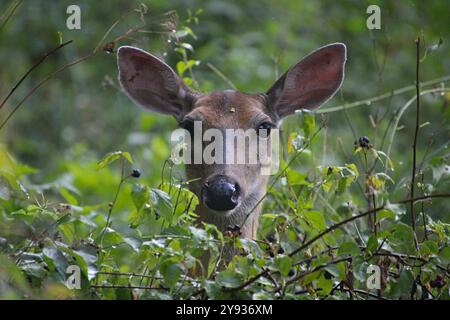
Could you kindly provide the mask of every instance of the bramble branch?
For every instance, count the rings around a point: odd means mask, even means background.
[[[416,164],[417,142],[418,134],[420,126],[420,92],[419,77],[420,55],[420,37],[418,37],[415,42],[416,44],[416,121],[414,137],[413,148],[413,158],[412,171],[410,191],[411,198],[414,198],[415,185],[416,169]],[[414,203],[412,200],[410,203],[411,219],[412,227],[414,235],[414,240],[417,248],[418,247],[418,243],[416,229],[416,217],[414,209]]]

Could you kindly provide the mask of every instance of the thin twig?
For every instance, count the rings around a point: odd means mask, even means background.
[[[422,202],[421,205],[421,210],[423,226],[424,230],[423,241],[428,240],[427,229],[426,215],[425,213],[424,206],[424,202]],[[424,184],[424,174],[422,171],[421,176],[421,181],[422,187]]]
[[[109,208],[106,223],[100,237],[100,246],[103,247],[103,242],[104,236],[106,231],[109,226],[112,213],[112,211],[116,203],[122,186],[125,180],[129,177],[131,177],[129,175],[125,177],[124,174],[125,164],[125,160],[126,159],[122,158],[121,167],[121,179],[115,194],[113,201],[109,204]]]
[[[405,203],[409,203],[418,201],[427,200],[434,198],[446,198],[450,197],[450,193],[434,193],[436,194],[425,195],[418,197],[406,199],[399,201],[393,202],[399,204]]]
[[[0,104],[0,109],[2,109],[8,100],[11,96],[25,79],[26,79],[31,72],[44,62],[44,60],[54,53],[60,49],[73,42],[73,40],[71,40],[66,42],[43,54],[39,60],[26,72],[14,86]]]
[[[67,217],[71,215],[71,213],[67,213],[62,216],[52,223],[38,235],[35,239],[36,240],[31,240],[29,244],[16,255],[16,259],[15,263],[18,264],[23,254],[46,235],[52,228],[56,226]]]
[[[298,157],[301,154],[309,147],[311,143],[321,130],[324,127],[321,127],[317,130],[316,130],[309,140],[303,145],[301,149],[296,152],[296,153],[281,171],[273,180],[267,189],[265,193],[257,202],[253,207],[246,215],[243,221],[240,226],[241,230],[242,229],[249,217],[264,200],[270,192],[276,183],[285,173],[292,164]]]
[[[401,94],[412,90],[416,88],[416,85],[410,85],[378,96],[358,101],[352,103],[339,105],[335,107],[326,108],[322,109],[318,109],[312,112],[320,114],[323,113],[328,113],[340,111],[346,109],[346,110],[357,107],[362,106],[370,106],[372,103],[389,98],[393,96]],[[433,85],[438,83],[450,81],[450,74],[442,77],[423,82],[419,84],[422,87]]]
[[[304,243],[298,248],[292,251],[288,256],[292,257],[299,252],[303,250],[313,243],[320,239],[327,234],[354,220],[361,218],[384,209],[385,205],[378,207],[360,214],[353,216],[334,225],[330,226],[316,236],[312,238]],[[432,194],[427,196],[423,196],[411,199],[407,199],[395,202],[393,203],[408,203],[417,201],[422,200],[434,198],[446,198],[450,197],[450,192],[445,194]],[[265,269],[258,274],[254,276],[238,287],[229,289],[229,290],[236,291],[240,290],[251,284],[257,280],[261,277],[266,275],[269,270]]]
[[[48,81],[63,71],[92,57],[98,53],[98,49],[99,45],[103,42],[103,36],[100,41],[92,51],[88,54],[71,62],[66,64],[54,71],[49,74],[31,89],[17,105],[13,109],[7,116],[5,120],[0,124],[0,131],[4,127],[9,120],[22,105],[25,101],[29,99],[38,89]],[[113,39],[110,43],[115,43],[127,37],[133,33],[138,31],[143,27],[134,27],[129,30],[124,34]],[[105,33],[108,34],[112,30],[111,28]],[[116,25],[114,23],[113,27]]]
[[[354,220],[367,216],[384,209],[384,206],[380,206],[380,207],[372,209],[357,215],[351,217],[347,219],[328,227],[317,235],[309,240],[299,247],[291,252],[289,255],[291,257],[293,256],[321,238],[327,234]]]
[[[389,138],[389,142],[386,154],[389,158],[390,156],[395,134],[398,130],[398,125],[401,118],[404,113],[412,104],[417,98],[417,96],[415,95],[403,105],[398,113],[397,117],[395,119],[395,123],[391,130],[391,132]],[[450,92],[450,88],[434,88],[436,89],[431,89],[420,92],[420,96],[422,96],[428,94],[447,92]],[[388,166],[386,166],[386,171],[388,168]]]
[[[23,0],[20,0],[14,3],[14,1],[6,10],[6,11],[0,20],[2,21],[0,27],[0,31],[2,30],[11,18],[15,12],[17,8],[21,5],[22,1]]]
[[[211,63],[207,63],[208,68],[209,68],[215,73],[225,82],[229,85],[232,89],[237,90],[237,88],[233,82],[227,77],[218,69],[212,64]]]
[[[169,290],[168,288],[160,287],[151,287],[143,286],[125,285],[91,285],[90,288],[97,289],[133,289],[152,290]]]
[[[328,262],[317,266],[310,270],[304,272],[291,279],[286,282],[286,286],[287,286],[303,278],[308,275],[325,268],[331,265],[337,264],[346,261],[347,261],[352,259],[351,255],[346,257],[332,260]]]
[[[415,186],[416,168],[416,162],[417,144],[418,134],[420,126],[420,95],[419,74],[420,68],[419,70],[420,62],[420,37],[418,37],[415,42],[416,44],[416,123],[414,136],[413,149],[413,158],[412,171],[410,191],[411,199],[415,198],[414,197]],[[414,239],[417,249],[418,247],[418,243],[416,229],[416,217],[414,207],[414,202],[410,202],[411,219],[412,227],[414,235]]]

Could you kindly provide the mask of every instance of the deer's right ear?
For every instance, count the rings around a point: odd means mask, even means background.
[[[303,59],[290,69],[280,78],[276,82],[267,93],[270,109],[280,118],[292,114],[299,109],[314,109],[319,107],[334,95],[341,85],[344,77],[344,71],[346,59],[346,46],[341,43],[335,43],[320,48],[310,54]]]
[[[134,47],[127,46],[123,46],[118,49],[118,58],[119,80],[125,92],[138,104],[152,111],[173,115],[179,122],[189,110],[194,96],[194,94],[167,64],[156,57],[144,51]]]

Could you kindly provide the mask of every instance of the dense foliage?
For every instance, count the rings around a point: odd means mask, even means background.
[[[450,266],[449,163],[449,64],[447,6],[441,2],[377,2],[382,9],[383,29],[366,30],[366,4],[358,1],[336,2],[283,1],[279,3],[228,1],[148,1],[134,6],[127,1],[111,1],[106,14],[103,5],[81,0],[83,30],[65,31],[65,3],[11,1],[6,7],[0,25],[2,75],[1,100],[42,55],[67,40],[75,40],[46,57],[0,110],[0,256],[0,298],[204,299],[449,299]],[[258,239],[240,239],[234,228],[222,234],[216,227],[196,221],[197,196],[190,192],[181,167],[173,165],[170,156],[169,132],[176,127],[172,118],[141,112],[120,91],[116,77],[114,50],[120,45],[132,44],[165,57],[187,84],[204,92],[234,86],[245,92],[265,91],[279,74],[308,52],[324,44],[338,41],[346,42],[349,52],[345,83],[339,95],[315,113],[300,112],[283,123],[284,159],[279,174],[272,177],[262,213]],[[32,94],[23,106],[20,101],[37,83],[62,66],[67,66]],[[223,247],[232,245],[240,251],[225,268],[221,267]],[[68,289],[72,264],[81,270],[81,289]],[[193,276],[193,270],[202,269],[199,259],[206,252],[211,252],[206,276]],[[420,66],[420,118],[416,113],[416,63]],[[378,266],[380,284],[377,290],[370,287],[371,266]],[[420,53],[417,61],[415,41],[418,37]],[[412,149],[415,133],[419,133],[416,148]],[[7,118],[18,104],[17,112]]]

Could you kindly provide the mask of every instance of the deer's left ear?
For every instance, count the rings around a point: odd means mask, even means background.
[[[315,109],[331,98],[340,87],[344,77],[344,70],[346,59],[346,46],[340,42],[322,47],[311,53],[291,68],[268,90],[267,94],[269,101],[269,108],[280,118],[292,114],[299,109]]]

